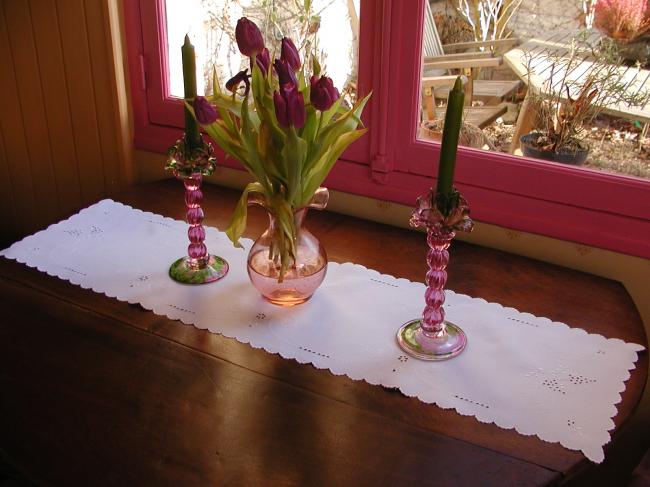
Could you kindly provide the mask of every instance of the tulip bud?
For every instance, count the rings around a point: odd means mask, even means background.
[[[289,124],[286,107],[286,103],[284,99],[279,92],[275,91],[273,95],[274,99],[274,106],[276,117],[278,121],[281,126],[287,128]]]
[[[226,82],[225,88],[234,93],[236,92],[242,81],[245,85],[245,91],[244,96],[246,96],[250,89],[250,83],[248,77],[247,70],[243,70],[238,73]]]
[[[246,56],[253,58],[264,49],[264,40],[261,32],[255,23],[244,17],[243,17],[238,20],[235,31],[235,36],[240,52]]]
[[[281,42],[281,60],[288,64],[288,65],[294,72],[299,70],[301,66],[301,62],[299,54],[297,49],[295,45],[291,39],[287,37],[284,37]]]
[[[280,125],[286,128],[293,126],[299,130],[304,124],[306,120],[306,113],[303,95],[295,86],[286,86],[281,88],[280,92],[274,92],[274,105],[276,116]]]
[[[316,76],[312,76],[310,80],[310,99],[312,106],[317,109],[323,111],[327,110],[339,99],[340,95],[338,89],[333,84],[331,78],[324,76],[319,78]]]
[[[286,96],[287,104],[287,112],[289,116],[290,122],[296,129],[300,129],[305,124],[306,116],[305,104],[303,94],[294,86],[290,91],[288,91]]]
[[[294,72],[293,71],[286,62],[278,59],[276,59],[274,63],[274,67],[279,79],[280,86],[284,86],[286,85],[293,86],[297,86],[298,82]]]
[[[202,125],[209,125],[213,123],[217,120],[218,116],[216,109],[211,105],[205,97],[201,96],[197,96],[194,100],[193,105],[194,110],[197,121]]]
[[[267,75],[271,63],[270,58],[269,52],[267,48],[264,48],[261,52],[256,55],[255,61],[257,65],[264,75]]]

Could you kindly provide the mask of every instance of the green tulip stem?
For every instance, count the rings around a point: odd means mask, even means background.
[[[188,35],[186,35],[182,49],[183,78],[184,82],[184,97],[190,104],[197,95],[195,52],[194,46],[191,43]],[[190,152],[195,148],[200,146],[201,139],[197,123],[187,106],[184,108],[185,120],[185,139],[186,147]]]
[[[444,195],[446,200],[450,195],[452,190],[457,150],[464,106],[464,94],[461,77],[457,77],[453,88],[449,93],[442,138],[440,154],[437,187],[436,192]]]

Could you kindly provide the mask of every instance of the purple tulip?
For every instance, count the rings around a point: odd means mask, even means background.
[[[218,116],[216,109],[211,105],[205,97],[201,96],[197,96],[194,100],[193,105],[194,110],[197,121],[202,125],[209,125],[213,123],[217,120]]]
[[[339,99],[340,95],[338,89],[333,84],[331,78],[324,76],[319,78],[316,76],[312,76],[310,80],[311,89],[310,92],[310,100],[314,108],[323,111],[327,110]]]
[[[287,113],[287,108],[285,100],[278,91],[275,91],[273,95],[274,99],[274,106],[276,117],[280,125],[284,127],[288,127],[290,125]]]
[[[298,82],[294,72],[286,62],[278,59],[276,59],[274,63],[274,67],[279,79],[280,86],[292,86],[296,87],[298,84]]]
[[[291,122],[296,129],[302,128],[306,121],[306,114],[304,98],[302,93],[298,91],[297,86],[289,92],[290,96],[287,97],[288,101],[287,112],[289,115]]]
[[[255,61],[257,65],[264,75],[267,75],[271,63],[270,58],[269,52],[267,48],[264,48],[261,52],[256,55]]]
[[[279,91],[274,92],[274,103],[275,113],[279,123],[285,128],[293,126],[298,130],[303,126],[306,120],[306,113],[303,95],[298,90],[296,86],[284,86]]]
[[[238,21],[236,26],[235,35],[238,46],[241,53],[249,57],[253,58],[264,49],[264,40],[261,32],[255,23],[244,17],[241,17]]]
[[[250,89],[250,83],[248,78],[247,69],[241,71],[227,81],[225,87],[230,91],[235,93],[242,81],[245,85],[245,91],[244,96],[246,96]]]
[[[294,72],[299,70],[301,66],[301,62],[299,54],[297,49],[295,45],[291,39],[287,37],[284,37],[281,42],[281,60],[288,64],[289,66]]]

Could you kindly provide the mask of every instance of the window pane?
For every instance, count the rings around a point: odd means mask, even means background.
[[[465,78],[466,103],[461,138],[462,145],[494,152],[502,152],[541,159],[548,159],[606,171],[650,178],[650,145],[645,140],[646,125],[650,120],[650,43],[644,34],[647,29],[646,2],[635,2],[639,7],[623,14],[601,3],[597,9],[595,0],[551,0],[547,2],[532,2],[516,0],[466,0],[449,3],[445,1],[425,0],[421,94],[422,108],[418,122],[420,139],[433,142],[440,139],[449,89],[458,74]]]
[[[238,18],[245,16],[254,21],[262,31],[271,55],[279,51],[280,40],[284,36],[290,37],[301,51],[315,49],[321,52],[319,59],[324,72],[333,79],[335,85],[353,101],[357,84],[359,24],[359,0],[198,0],[166,0],[167,34],[169,65],[170,95],[177,97],[183,97],[181,47],[185,34],[189,33],[196,50],[198,90],[199,94],[211,94],[212,71],[215,66],[223,89],[227,80],[241,70],[248,67],[248,58],[242,58],[236,45],[234,32]]]

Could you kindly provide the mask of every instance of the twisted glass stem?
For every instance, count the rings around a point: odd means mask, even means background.
[[[425,307],[423,313],[421,326],[423,334],[431,338],[442,338],[446,335],[444,303],[445,299],[444,287],[447,280],[447,274],[446,270],[449,259],[448,249],[455,232],[441,232],[433,227],[427,227],[427,241],[429,248],[427,256],[427,261],[429,268],[426,277]]]
[[[203,194],[200,188],[202,181],[202,175],[199,173],[195,173],[183,179],[185,190],[185,201],[187,209],[186,216],[189,225],[188,236],[190,243],[188,247],[188,263],[190,267],[197,269],[205,267],[208,261],[207,247],[204,243],[205,235],[205,230],[202,224],[204,214],[201,206]]]

